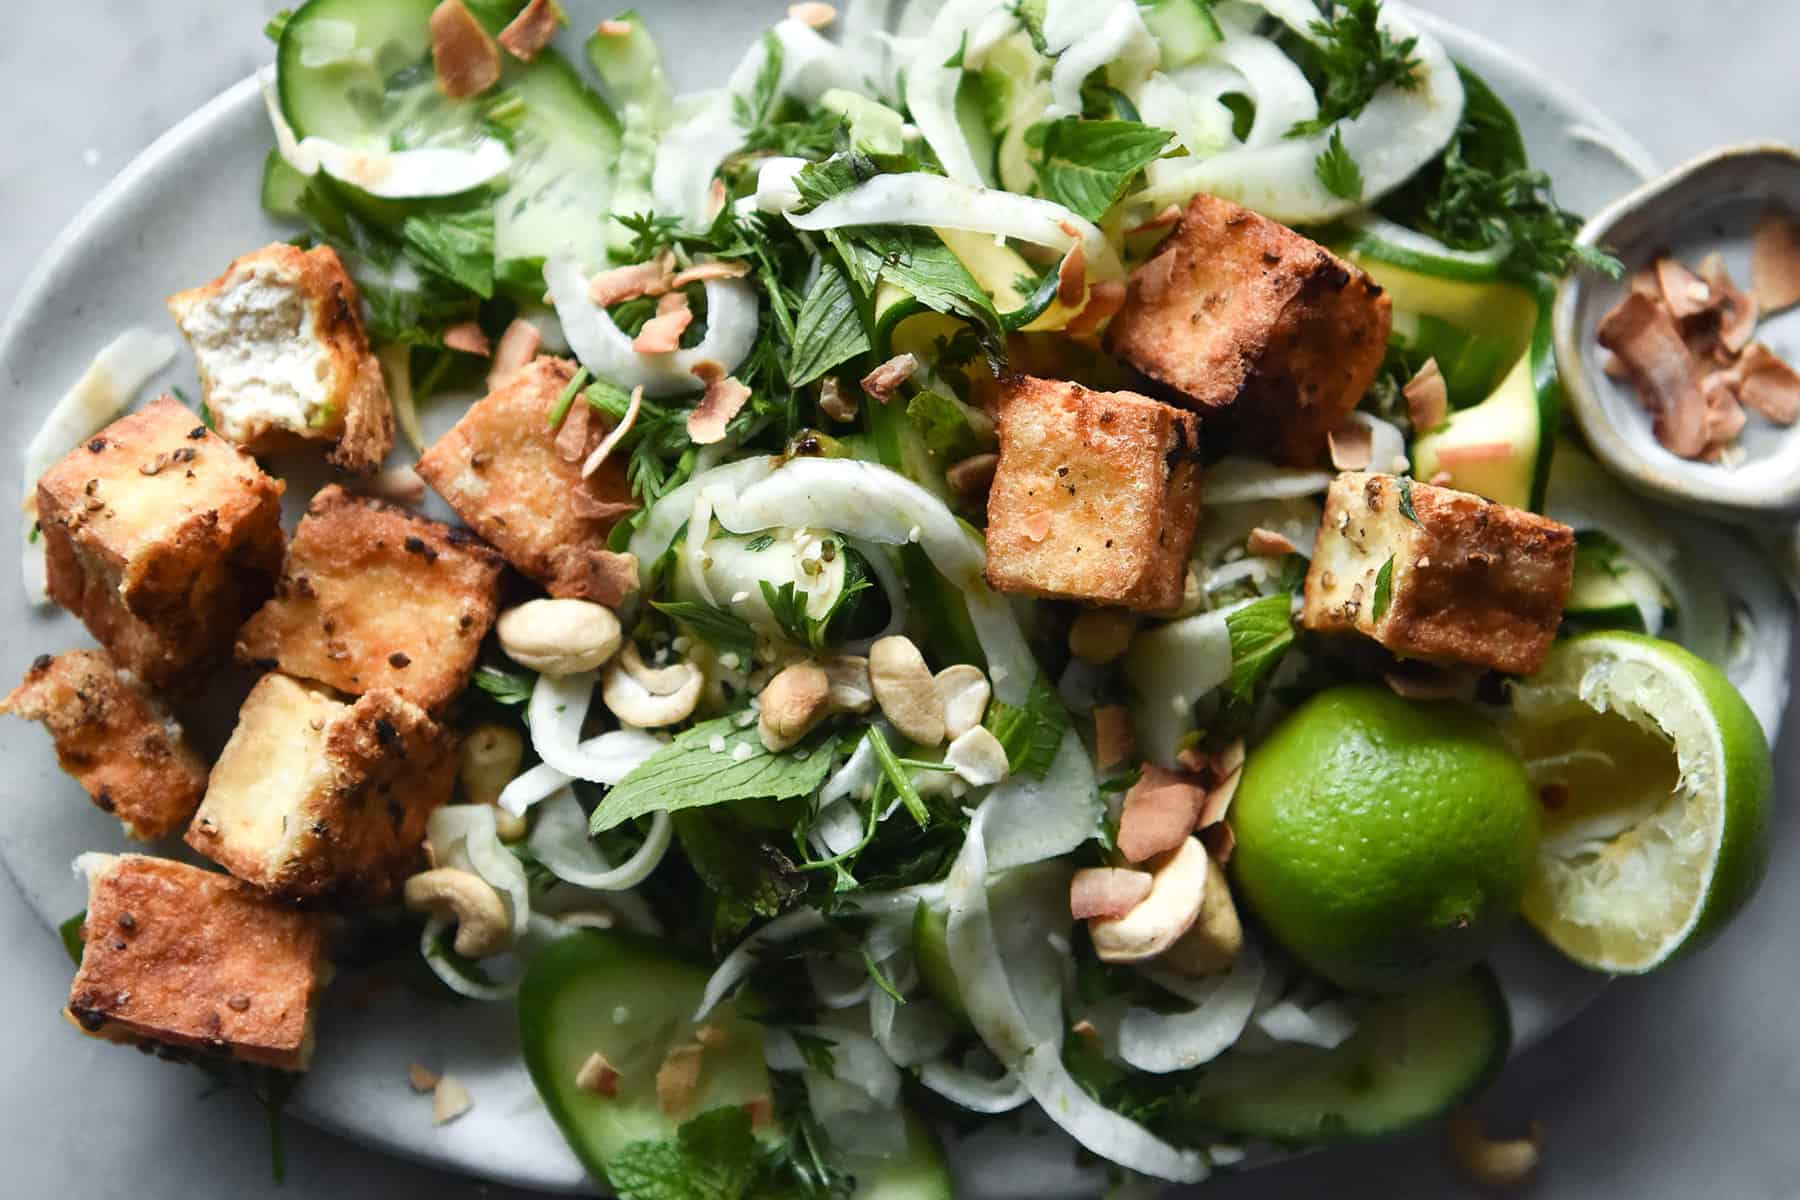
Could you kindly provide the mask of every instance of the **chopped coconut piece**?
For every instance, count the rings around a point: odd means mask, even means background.
[[[451,99],[462,99],[479,94],[499,81],[501,70],[499,50],[478,21],[461,0],[443,0],[433,11],[429,20],[434,68],[440,89]]]
[[[1336,469],[1343,471],[1359,471],[1368,469],[1371,464],[1373,455],[1373,435],[1370,426],[1360,423],[1349,423],[1327,435],[1331,461]]]
[[[1598,335],[1600,345],[1616,354],[1628,372],[1642,404],[1652,415],[1654,434],[1662,445],[1680,457],[1697,458],[1706,450],[1705,405],[1699,389],[1699,365],[1685,341],[1672,313],[1664,304],[1635,289],[1601,319]]]
[[[734,377],[727,375],[717,363],[707,361],[696,366],[693,373],[704,382],[705,388],[702,398],[688,416],[686,425],[690,440],[699,445],[715,444],[723,440],[730,422],[738,413],[751,396],[750,389]]]
[[[1706,282],[1674,258],[1665,256],[1657,259],[1653,267],[1661,295],[1670,312],[1680,321],[1712,311],[1714,302],[1713,292]]]
[[[486,380],[487,389],[490,393],[505,385],[535,357],[542,341],[542,334],[533,323],[516,317],[504,331],[493,357]]]
[[[1077,239],[1059,265],[1058,278],[1057,301],[1066,307],[1073,308],[1081,304],[1086,288],[1086,271],[1085,254],[1081,242]]]
[[[1771,208],[1763,213],[1755,230],[1752,252],[1752,289],[1762,313],[1767,314],[1780,311],[1800,302],[1800,222],[1788,215]]]
[[[1784,360],[1775,355],[1763,342],[1749,343],[1738,363],[1726,374],[1739,402],[1779,425],[1793,425],[1800,416],[1800,374]]]
[[[1727,352],[1734,355],[1742,352],[1753,337],[1758,321],[1758,310],[1753,298],[1737,286],[1730,276],[1722,255],[1713,251],[1700,262],[1698,273],[1711,290],[1718,324],[1718,336]]]
[[[663,295],[658,302],[656,315],[645,322],[632,342],[633,349],[641,353],[671,353],[679,349],[682,336],[694,318],[686,294],[679,291],[672,291]]]
[[[488,357],[491,352],[490,343],[485,333],[476,321],[465,321],[449,327],[443,333],[443,344],[448,349],[481,357]]]
[[[1408,407],[1408,416],[1416,435],[1431,431],[1444,424],[1448,411],[1447,384],[1435,359],[1430,357],[1401,390]]]
[[[836,20],[837,11],[833,5],[815,0],[790,5],[787,11],[790,18],[812,29],[823,29],[829,26]]]
[[[455,1120],[470,1111],[475,1103],[467,1088],[456,1077],[446,1074],[438,1079],[433,1090],[433,1123],[440,1126]]]
[[[530,62],[550,43],[562,21],[562,12],[554,0],[530,0],[526,7],[502,30],[497,39],[500,45],[521,61]]]
[[[745,260],[709,260],[686,268],[675,274],[668,282],[671,288],[680,288],[692,284],[746,277],[751,269]]]
[[[582,1091],[611,1098],[617,1096],[620,1074],[599,1051],[590,1054],[578,1071],[576,1078],[576,1087]]]
[[[1246,540],[1246,549],[1252,556],[1282,556],[1297,553],[1297,548],[1284,534],[1259,527],[1252,529]]]
[[[424,1094],[433,1092],[439,1081],[439,1075],[422,1064],[415,1062],[408,1067],[407,1077],[409,1085],[415,1093]]]
[[[1116,841],[1120,851],[1129,862],[1137,863],[1180,846],[1194,830],[1206,799],[1206,792],[1187,776],[1145,763],[1141,776],[1128,791],[1124,802]]]
[[[874,369],[861,380],[861,387],[868,396],[884,404],[894,396],[901,385],[914,375],[921,365],[917,357],[909,352],[891,358]]]
[[[607,307],[646,295],[662,295],[673,285],[672,275],[673,257],[666,251],[650,261],[611,269],[595,275],[589,282],[589,297],[599,307]]]

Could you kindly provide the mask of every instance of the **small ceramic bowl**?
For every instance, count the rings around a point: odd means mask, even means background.
[[[1593,217],[1579,234],[1580,243],[1603,248],[1623,261],[1625,273],[1615,281],[1596,271],[1578,270],[1562,284],[1554,309],[1555,354],[1570,406],[1594,451],[1612,472],[1643,492],[1686,508],[1700,508],[1720,518],[1750,525],[1800,515],[1800,424],[1784,428],[1752,413],[1737,442],[1743,453],[1732,465],[1687,460],[1668,451],[1653,437],[1650,419],[1629,383],[1612,379],[1603,371],[1607,353],[1596,341],[1598,323],[1627,293],[1630,278],[1665,253],[1692,267],[1711,251],[1721,252],[1733,281],[1748,292],[1752,235],[1759,219],[1770,207],[1800,218],[1800,150],[1783,144],[1761,143],[1726,147],[1701,156],[1617,200]],[[1800,365],[1800,308],[1764,317],[1754,335],[1779,357]]]

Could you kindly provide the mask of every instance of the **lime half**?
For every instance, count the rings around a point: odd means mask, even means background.
[[[1767,856],[1766,828],[1774,774],[1765,736],[1754,714],[1723,673],[1680,647],[1638,634],[1603,631],[1573,639],[1555,648],[1538,674],[1514,684],[1510,732],[1543,803],[1542,840],[1522,905],[1525,916],[1556,947],[1583,966],[1619,975],[1650,971],[1722,927],[1748,899],[1762,876]]]

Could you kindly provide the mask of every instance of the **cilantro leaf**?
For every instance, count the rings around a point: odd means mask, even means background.
[[[818,277],[804,298],[797,316],[792,350],[787,368],[788,383],[795,388],[809,384],[848,360],[869,351],[871,346],[849,279],[841,267],[828,259],[823,262]]]
[[[1363,196],[1364,179],[1360,168],[1343,143],[1341,130],[1333,128],[1327,147],[1315,158],[1314,173],[1329,193],[1342,199],[1359,202]]]
[[[1390,609],[1392,598],[1394,557],[1390,556],[1378,570],[1372,601],[1372,621],[1379,623]]]
[[[516,673],[489,666],[481,666],[474,674],[474,684],[498,703],[509,706],[521,705],[528,701],[535,684],[535,676],[525,673]]]
[[[730,1105],[704,1113],[683,1124],[673,1140],[633,1142],[623,1147],[606,1162],[606,1178],[618,1200],[746,1200],[760,1172],[761,1158],[747,1109]]]
[[[651,601],[652,607],[686,626],[695,635],[722,652],[738,654],[740,664],[748,664],[754,648],[754,633],[747,621],[733,613],[696,601]]]
[[[1036,169],[1043,196],[1093,221],[1099,220],[1118,200],[1133,177],[1148,164],[1160,157],[1173,136],[1169,131],[1133,121],[1115,120],[1089,120],[1067,117],[1037,125],[1026,133],[1027,144],[1040,148],[1043,156]]]
[[[755,722],[741,726],[736,715],[706,721],[685,731],[609,790],[593,813],[591,831],[601,833],[631,819],[659,811],[672,812],[754,798],[785,799],[812,794],[823,782],[830,768],[835,748],[833,735],[815,736],[792,750],[776,754],[763,748]]]
[[[1413,55],[1417,38],[1395,39],[1379,24],[1380,0],[1337,0],[1327,9],[1327,18],[1309,25],[1316,41],[1302,44],[1300,55],[1319,89],[1318,113],[1314,118],[1297,123],[1288,130],[1288,137],[1306,137],[1323,131],[1342,120],[1357,117],[1385,85],[1412,91],[1420,85],[1419,62]]]
[[[1233,700],[1241,704],[1251,699],[1257,686],[1275,669],[1295,640],[1291,617],[1291,595],[1283,593],[1262,598],[1229,613],[1225,618],[1232,651],[1232,672],[1227,686]]]
[[[1010,773],[1043,777],[1054,760],[1069,725],[1069,717],[1046,676],[1040,674],[1033,682],[1022,706],[1013,706],[995,698],[990,703],[983,723],[1007,751]]]
[[[799,591],[791,579],[777,588],[766,580],[758,581],[763,597],[783,635],[795,644],[817,650],[823,649],[830,640],[833,622],[852,608],[854,599],[873,586],[859,554],[840,544],[836,552],[844,556],[844,583],[830,608],[822,617],[814,618],[807,612],[808,594]]]

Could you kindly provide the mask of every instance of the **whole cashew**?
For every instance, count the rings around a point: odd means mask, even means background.
[[[870,677],[875,700],[882,712],[904,736],[918,745],[932,747],[944,743],[946,732],[945,704],[935,685],[933,677],[916,645],[905,636],[887,636],[875,642],[869,653]]]
[[[523,755],[523,739],[517,731],[505,725],[485,723],[471,730],[462,741],[459,774],[464,795],[470,802],[495,806],[503,789],[518,774]],[[513,842],[526,835],[525,819],[495,807],[497,833],[503,841]]]
[[[640,728],[658,728],[676,724],[688,718],[696,708],[705,682],[705,675],[696,665],[684,661],[661,668],[651,668],[644,663],[634,642],[627,641],[614,660],[607,668],[602,680],[602,697],[605,704],[622,722]]]
[[[811,661],[789,665],[773,678],[760,694],[759,737],[765,748],[774,753],[787,749],[805,737],[830,711],[831,686],[826,671]]]
[[[1538,1122],[1531,1122],[1526,1138],[1495,1140],[1488,1137],[1478,1117],[1470,1109],[1462,1108],[1450,1117],[1448,1131],[1452,1152],[1459,1166],[1477,1183],[1494,1188],[1513,1188],[1525,1184],[1537,1170],[1541,1157],[1543,1130]]]
[[[436,868],[413,876],[406,881],[403,894],[408,910],[453,916],[457,921],[457,929],[453,945],[456,953],[470,959],[478,959],[504,951],[511,943],[511,921],[505,904],[495,889],[474,873],[452,868]]]
[[[573,598],[534,599],[500,614],[495,629],[502,650],[517,663],[544,674],[565,675],[596,669],[613,656],[621,641],[621,626],[612,611],[597,603]]]

